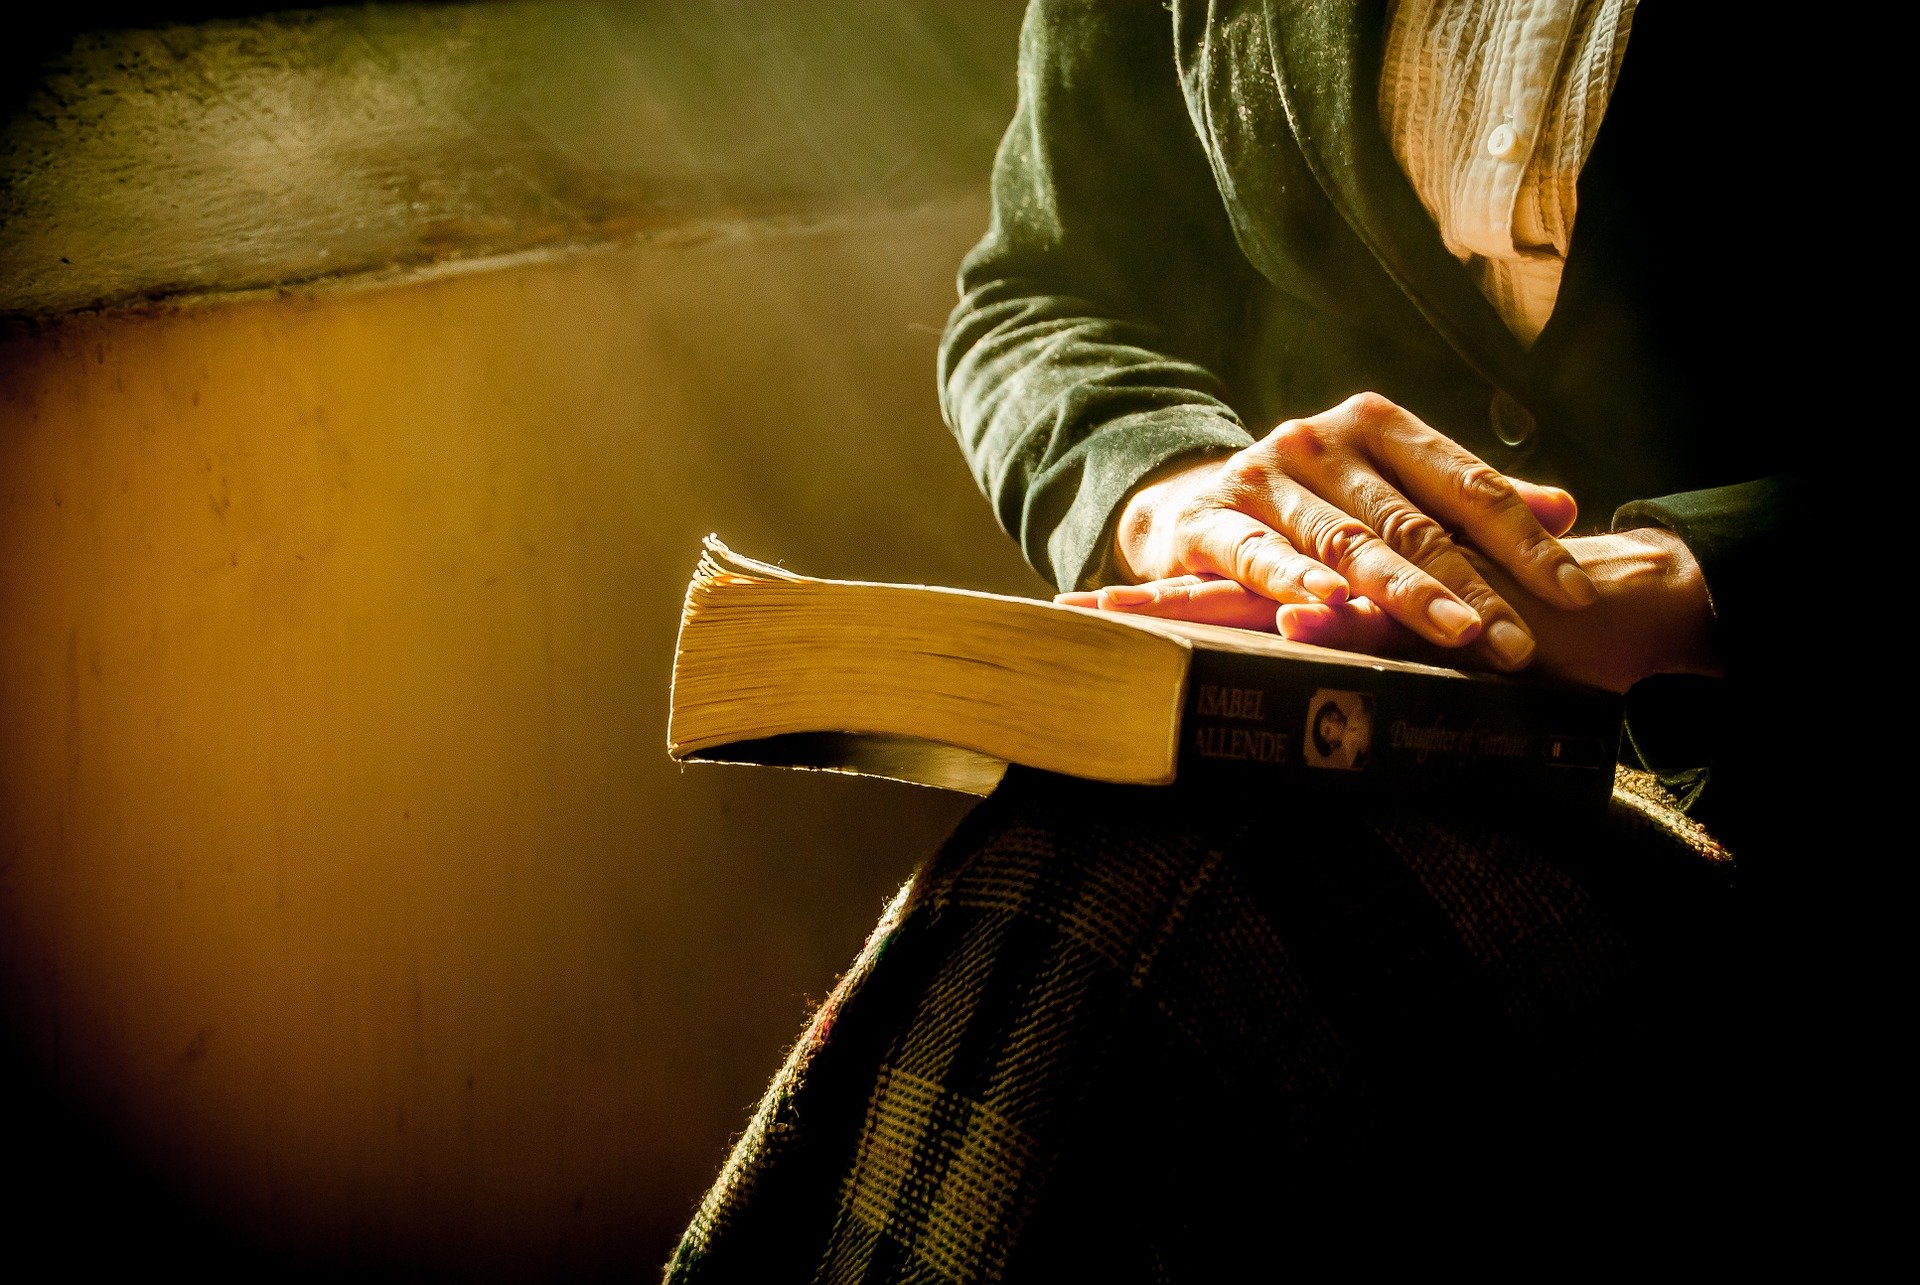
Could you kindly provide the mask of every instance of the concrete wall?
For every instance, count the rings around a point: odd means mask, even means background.
[[[931,364],[959,256],[985,227],[985,152],[1010,106],[1015,5],[981,6],[970,39],[1005,54],[997,78],[955,106],[967,152],[901,190],[855,180],[753,202],[750,127],[820,128],[790,102],[740,105],[695,217],[673,223],[628,203],[583,234],[551,239],[512,224],[434,251],[387,236],[381,278],[200,265],[146,277],[122,265],[58,296],[61,218],[10,206],[9,330],[0,344],[0,998],[17,1144],[10,1161],[37,1193],[13,1210],[15,1240],[51,1239],[51,1217],[82,1213],[100,1234],[57,1243],[83,1259],[137,1249],[140,1260],[480,1277],[651,1276],[804,1016],[851,957],[887,896],[965,811],[968,799],[884,783],[746,768],[677,768],[664,757],[667,682],[680,598],[703,533],[807,571],[1044,593],[993,524],[936,412]],[[882,107],[912,90],[848,60],[786,44],[793,86],[854,77]],[[640,6],[673,17],[686,48],[726,48],[743,6]],[[844,155],[923,155],[899,113],[878,111]],[[695,78],[655,97],[655,118],[707,119]],[[77,313],[66,305],[115,293],[165,305]],[[261,39],[321,19],[236,22]],[[566,55],[572,88],[617,94]],[[415,33],[443,40],[448,13],[422,9]],[[638,36],[604,66],[640,66]],[[871,25],[881,7],[840,5]]]

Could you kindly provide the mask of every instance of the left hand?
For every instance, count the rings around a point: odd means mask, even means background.
[[[1335,605],[1360,595],[1433,645],[1459,649],[1496,670],[1516,670],[1527,664],[1534,644],[1523,618],[1464,554],[1469,544],[1531,594],[1574,611],[1593,602],[1595,589],[1557,538],[1571,528],[1577,508],[1570,493],[1504,475],[1411,412],[1378,394],[1362,392],[1316,415],[1287,420],[1233,455],[1179,461],[1142,481],[1128,494],[1116,522],[1112,558],[1120,579],[1167,585],[1227,578],[1276,603]],[[1205,589],[1199,596],[1210,610],[1232,591]]]
[[[1572,612],[1533,596],[1478,554],[1465,550],[1496,590],[1522,615],[1538,643],[1529,669],[1543,675],[1621,692],[1654,673],[1719,674],[1720,666],[1711,641],[1712,607],[1698,562],[1677,536],[1657,527],[1562,540],[1598,590],[1595,604]],[[1337,604],[1278,604],[1229,579],[1183,576],[1145,584],[1058,595],[1057,602],[1277,632],[1291,639],[1346,650],[1459,667],[1463,655],[1428,643],[1364,597]]]

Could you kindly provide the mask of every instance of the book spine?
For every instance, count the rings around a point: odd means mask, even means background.
[[[1288,660],[1196,649],[1190,667],[1180,734],[1178,779],[1182,785],[1247,789],[1288,782],[1316,791],[1384,797],[1603,806],[1610,796],[1622,731],[1623,699],[1610,693],[1496,678],[1453,677],[1307,660]]]

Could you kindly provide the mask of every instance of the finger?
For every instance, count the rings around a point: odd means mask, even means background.
[[[1184,576],[1137,585],[1111,587],[1097,591],[1098,605],[1105,610],[1263,631],[1274,633],[1276,603],[1231,579]]]
[[[1555,536],[1540,523],[1510,479],[1463,450],[1402,478],[1409,497],[1452,527],[1537,597],[1568,610],[1589,606],[1598,596],[1592,581]]]
[[[1597,595],[1591,580],[1553,534],[1537,519],[1515,483],[1474,454],[1384,398],[1364,393],[1327,414],[1348,416],[1371,444],[1372,454],[1393,482],[1416,506],[1462,536],[1514,576],[1521,585],[1547,601],[1574,610],[1591,604]]]
[[[1573,496],[1562,488],[1533,483],[1517,478],[1508,477],[1537,522],[1551,535],[1557,538],[1565,536],[1572,528],[1578,516],[1578,506]]]
[[[1343,601],[1351,590],[1346,579],[1323,560],[1306,556],[1268,521],[1237,508],[1216,507],[1195,516],[1181,530],[1180,562],[1193,570],[1231,579],[1278,603]],[[1249,493],[1248,503],[1262,503],[1263,495]]]
[[[1422,510],[1377,471],[1368,457],[1341,446],[1336,437],[1332,449],[1305,450],[1300,439],[1308,431],[1295,427],[1290,435],[1276,433],[1276,449],[1289,458],[1289,470],[1372,529],[1393,552],[1431,576],[1474,612],[1484,626],[1478,634],[1459,641],[1471,641],[1484,662],[1501,671],[1516,671],[1530,662],[1537,644],[1521,615],[1466,556],[1439,521]],[[1379,589],[1361,569],[1335,562],[1352,577],[1362,596],[1368,597],[1433,641],[1448,645],[1454,641],[1421,628],[1420,620],[1407,618],[1392,588]],[[1572,497],[1557,488],[1531,487],[1545,506],[1562,510],[1549,515],[1557,521],[1572,504]],[[1429,602],[1426,613],[1432,617],[1435,604]]]
[[[1531,629],[1516,609],[1497,590],[1463,550],[1449,541],[1426,569],[1451,588],[1481,617],[1484,627],[1471,646],[1492,667],[1505,671],[1516,671],[1529,663],[1536,649],[1536,642]]]
[[[1451,646],[1472,641],[1483,660],[1500,670],[1518,670],[1530,661],[1536,644],[1522,616],[1463,553],[1443,524],[1393,484],[1376,461],[1384,423],[1410,424],[1430,442],[1446,448],[1456,463],[1474,459],[1382,397],[1351,399],[1325,415],[1281,425],[1264,442],[1279,458],[1283,472],[1371,529],[1394,553],[1439,583],[1477,616],[1483,628],[1451,637],[1435,631],[1417,614],[1426,584],[1414,579],[1412,591],[1374,577],[1404,572],[1363,548],[1363,556],[1376,556],[1374,572],[1340,561],[1321,546],[1309,543],[1308,548],[1349,575],[1357,591],[1432,641]],[[1531,491],[1556,523],[1571,520],[1572,497],[1557,488],[1531,486]],[[1426,615],[1445,627],[1452,624],[1453,608],[1430,597],[1425,603]],[[1533,517],[1517,487],[1511,501],[1543,539],[1553,540]],[[1283,522],[1281,527],[1298,537],[1299,527]]]
[[[1131,585],[1103,586],[1094,590],[1060,592],[1054,596],[1054,603],[1098,610],[1116,610],[1126,605],[1145,603],[1159,592],[1172,586],[1193,585],[1212,581],[1217,578],[1194,575],[1185,575]]]
[[[1408,629],[1377,604],[1365,598],[1355,598],[1333,607],[1315,604],[1281,606],[1275,620],[1281,634],[1292,641],[1392,659],[1411,660],[1438,666],[1459,667],[1462,658],[1459,650],[1438,648]]]
[[[1350,563],[1335,563],[1348,573],[1361,593],[1432,641],[1448,646],[1474,641],[1500,669],[1513,670],[1525,665],[1534,651],[1534,641],[1521,616],[1466,557],[1438,521],[1423,512],[1356,455],[1331,451],[1315,482],[1337,498],[1340,506],[1360,520],[1399,560],[1418,568],[1472,611],[1482,627],[1477,634],[1437,634],[1425,625],[1432,620],[1445,629],[1457,616],[1443,599],[1416,600],[1425,585],[1409,577],[1399,562],[1379,557],[1377,548],[1361,547]],[[1408,604],[1406,584],[1411,583],[1416,599]],[[1408,618],[1406,606],[1425,615]],[[1370,557],[1376,563],[1371,569],[1361,564]],[[1386,577],[1400,577],[1400,586]]]
[[[1378,656],[1411,660],[1439,666],[1502,670],[1513,669],[1483,643],[1464,649],[1437,648],[1401,624],[1377,604],[1361,596],[1336,606],[1319,604],[1283,605],[1276,610],[1276,628],[1288,640]]]
[[[1400,658],[1416,655],[1426,658],[1436,655],[1435,649],[1368,598],[1355,598],[1337,606],[1316,605],[1288,605],[1277,608],[1276,623],[1280,633],[1289,640],[1373,655]]]
[[[1284,484],[1271,485],[1246,501],[1275,528],[1287,533],[1302,550],[1343,575],[1356,595],[1370,598],[1411,629],[1439,646],[1462,646],[1479,636],[1483,622],[1476,608],[1443,581],[1398,551],[1364,520],[1288,479]],[[1439,525],[1416,511],[1401,497],[1399,506],[1441,541],[1422,551],[1422,556],[1435,557],[1451,547]],[[1447,565],[1463,585],[1474,584],[1473,568],[1462,559]],[[1481,583],[1473,586],[1482,602],[1498,598]],[[1391,491],[1377,476],[1372,483],[1377,492]]]

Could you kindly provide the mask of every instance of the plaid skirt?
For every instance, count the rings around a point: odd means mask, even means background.
[[[1109,787],[1015,769],[907,883],[781,1067],[665,1269],[669,1282],[1102,1280],[1207,1281],[1271,1274],[1314,1247],[1362,1261],[1390,1245],[1431,1250],[1492,1229],[1510,1249],[1516,1232],[1710,1222],[1715,1208],[1751,1208],[1780,1171],[1791,1037],[1770,1021],[1736,863],[1646,776],[1622,770],[1605,815],[1394,811],[1345,816],[1295,794],[1230,805],[1188,792]]]

